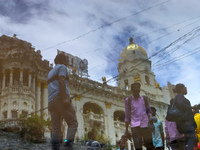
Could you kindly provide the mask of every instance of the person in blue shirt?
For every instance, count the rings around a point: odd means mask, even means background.
[[[154,129],[152,132],[152,134],[153,146],[154,146],[156,150],[164,150],[164,135],[163,126],[161,121],[157,119],[156,114],[156,109],[155,107],[151,107],[152,115],[151,119],[153,120],[153,119],[156,121],[153,121]]]
[[[74,141],[75,134],[77,130],[78,124],[74,107],[73,107],[71,102],[70,99],[69,86],[68,88],[69,78],[67,68],[67,59],[66,55],[62,54],[58,54],[54,60],[55,64],[55,66],[49,73],[47,78],[48,82],[48,107],[51,115],[52,129],[52,137],[51,142],[52,146],[52,150],[59,150],[60,146],[61,136],[62,135],[61,130],[62,120],[64,119],[66,122],[68,126],[67,136],[66,139],[65,148],[66,150],[71,149],[72,149]]]

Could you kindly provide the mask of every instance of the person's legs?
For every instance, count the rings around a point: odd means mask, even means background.
[[[149,128],[141,128],[141,132],[142,130],[141,135],[142,136],[144,141],[144,145],[147,149],[148,150],[153,150],[154,148],[152,140],[152,133],[147,129]]]
[[[183,137],[184,138],[177,139],[178,149],[181,150],[185,150],[186,147],[185,142],[185,138]]]
[[[171,149],[174,150],[179,150],[179,148],[177,140],[175,140],[171,142],[170,145]]]
[[[67,137],[65,137],[69,140],[74,140],[75,135],[77,130],[78,124],[76,116],[76,113],[72,105],[73,104],[70,104],[67,110],[67,111],[63,116],[63,117],[67,123],[68,125]]]
[[[57,110],[53,109],[50,111],[51,115],[52,129],[52,137],[51,141],[52,145],[52,150],[59,150],[60,141],[61,135],[61,118],[60,114]]]
[[[185,143],[185,139],[184,138],[180,138],[180,139],[175,140],[171,142],[170,146],[172,149],[173,150],[185,150],[185,145],[186,147]]]
[[[142,150],[142,141],[141,132],[141,128],[139,127],[133,127],[135,128],[131,128],[133,140],[135,149],[138,150]]]
[[[194,148],[197,138],[195,134],[195,130],[190,130],[192,131],[186,131],[188,132],[184,133],[186,141],[187,146],[187,150],[194,150]]]
[[[72,146],[73,142],[74,142],[75,134],[77,130],[78,124],[76,117],[76,114],[74,109],[71,103],[66,107],[63,103],[62,100],[59,95],[51,102],[51,103],[49,107],[52,114],[53,119],[52,126],[52,130],[55,130],[54,131],[54,136],[52,131],[52,136],[54,140],[53,140],[54,142],[56,138],[57,139],[58,135],[60,138],[61,132],[61,118],[64,118],[68,125],[67,137],[65,138],[69,141],[66,142],[66,146],[68,147]],[[53,127],[54,124],[54,129]],[[59,133],[60,135],[57,134]]]
[[[67,142],[65,144],[66,147],[72,147],[72,146],[74,142],[75,135],[77,130],[78,124],[76,116],[76,113],[71,103],[66,107],[67,106],[63,105],[62,101],[60,99],[56,105],[57,109],[66,122],[68,126],[67,136],[66,138]]]

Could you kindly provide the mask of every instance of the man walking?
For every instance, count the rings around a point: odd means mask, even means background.
[[[133,83],[131,86],[132,96],[126,98],[125,101],[125,115],[126,131],[125,135],[128,135],[128,128],[130,123],[130,125],[135,148],[137,150],[142,150],[142,148],[143,142],[147,150],[153,150],[152,137],[151,133],[148,129],[148,123],[149,119],[151,116],[151,111],[147,97],[140,96],[140,83]]]
[[[51,142],[52,146],[52,150],[59,150],[61,137],[61,126],[63,118],[66,122],[68,126],[67,136],[66,138],[65,149],[67,150],[71,150],[73,145],[74,141],[75,134],[77,130],[78,124],[75,113],[75,111],[71,103],[70,99],[70,95],[68,86],[69,78],[67,70],[67,57],[63,54],[58,54],[54,60],[55,64],[55,66],[49,73],[47,78],[48,82],[48,90],[49,94],[48,99],[48,105],[51,116],[52,128],[52,137]]]

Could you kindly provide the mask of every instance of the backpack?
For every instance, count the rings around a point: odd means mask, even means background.
[[[128,97],[129,111],[129,118],[131,121],[131,108],[132,96],[130,96]],[[145,104],[146,112],[148,115],[148,106],[149,102],[148,101],[148,97],[146,96],[142,96],[144,100]]]

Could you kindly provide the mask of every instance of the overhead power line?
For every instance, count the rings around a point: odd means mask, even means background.
[[[194,37],[196,33],[200,31],[200,26],[199,26],[195,28],[191,31],[187,33],[181,37],[177,40],[173,42],[174,43],[169,46],[171,46],[179,42],[184,39],[188,36],[192,35],[192,37],[191,37],[187,40],[185,41],[180,45],[172,49],[165,55],[159,55],[158,57],[162,58],[161,59],[155,62],[152,66],[154,66],[162,61],[168,56],[173,53],[177,50],[182,46],[192,40],[198,36]]]
[[[172,59],[168,61],[161,64],[154,66],[156,67],[152,69],[155,69],[160,68],[167,65],[174,63],[174,62],[179,61],[185,58],[195,54],[199,52],[200,52],[200,47],[199,47],[195,49],[194,49],[191,51],[179,56],[175,57]]]
[[[87,32],[81,35],[69,40],[65,41],[62,42],[50,47],[44,49],[43,51],[47,50],[48,49],[53,48],[59,45],[73,41],[83,37],[93,32],[96,32],[98,30],[102,29],[102,28],[110,26],[125,19],[126,19],[139,14],[151,9],[157,7],[166,3],[170,1],[168,0],[166,1],[165,1],[161,3],[151,6],[145,9],[138,12],[132,14],[128,16],[123,17],[112,22],[107,24],[105,24],[97,28]]]

